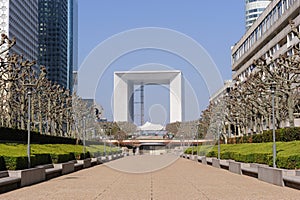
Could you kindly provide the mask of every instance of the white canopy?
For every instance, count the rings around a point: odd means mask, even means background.
[[[143,125],[138,127],[138,130],[146,131],[150,130],[148,131],[153,131],[164,130],[164,126],[163,126],[159,124],[155,124],[148,122],[147,122]]]

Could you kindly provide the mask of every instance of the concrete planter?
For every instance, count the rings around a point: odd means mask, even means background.
[[[21,179],[21,187],[31,185],[35,183],[38,183],[43,181],[46,180],[46,176],[45,169],[41,168],[33,168],[29,169],[13,171],[8,171],[10,177],[22,178]]]
[[[103,164],[103,162],[101,158],[102,157],[100,157],[95,158],[97,159],[97,164]]]
[[[62,175],[65,174],[67,174],[75,171],[74,167],[74,163],[72,162],[68,162],[66,163],[62,163],[54,164],[54,168],[57,168],[62,169]]]
[[[241,176],[242,172],[241,167],[241,163],[236,162],[232,161],[229,161],[229,171],[233,173],[240,174]]]
[[[283,170],[269,167],[258,166],[258,179],[272,184],[280,186],[284,186],[283,179]]]
[[[88,159],[80,160],[76,161],[81,164],[83,164],[83,168],[86,168],[91,167],[91,158],[86,158]]]
[[[220,168],[220,160],[219,160],[216,158],[212,158],[212,165],[213,167]]]
[[[201,163],[207,165],[206,157],[204,155],[201,159]]]
[[[108,161],[108,157],[106,156],[102,156],[101,159],[102,162],[107,162]]]

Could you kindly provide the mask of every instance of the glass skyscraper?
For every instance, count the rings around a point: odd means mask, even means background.
[[[12,53],[16,53],[31,61],[32,60],[37,60],[38,48],[38,0],[32,0],[28,1],[20,0],[0,0],[0,32],[6,34],[11,40],[14,36],[17,41],[14,47],[9,51]]]
[[[39,28],[39,48],[38,63],[45,66],[47,69],[47,78],[53,82],[57,83],[66,88],[72,91],[73,71],[74,65],[77,65],[77,17],[77,1],[69,0],[39,0],[38,10]]]
[[[72,92],[74,88],[74,81],[73,79],[75,78],[73,72],[78,70],[78,20],[77,22],[78,16],[78,1],[76,0],[69,0],[68,3],[69,12],[68,21],[68,87],[71,91]]]

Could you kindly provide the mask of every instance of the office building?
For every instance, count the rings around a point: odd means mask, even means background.
[[[291,46],[295,45],[299,42],[291,31],[289,20],[293,20],[295,22],[295,26],[299,27],[300,23],[300,15],[299,11],[300,5],[300,1],[296,0],[273,0],[270,5],[261,15],[248,30],[242,38],[231,48],[232,66],[232,71],[234,72],[232,78],[235,81],[243,81],[245,78],[245,74],[253,70],[253,60],[254,60],[264,56],[267,60],[271,55],[274,60],[280,55],[287,54]]]
[[[73,84],[73,71],[74,65],[77,65],[77,2],[72,0],[39,0],[39,8],[38,6],[39,14],[39,53],[38,60],[40,65],[46,66],[48,74],[48,79],[72,91]]]
[[[71,92],[77,88],[77,81],[78,61],[78,1],[76,0],[69,0],[68,3],[68,10],[69,8],[68,15],[68,84],[67,88],[69,88]]]
[[[263,13],[260,16],[247,31],[243,37],[231,48],[232,62],[232,69],[233,73],[232,78],[237,85],[244,84],[247,80],[248,75],[256,71],[253,61],[262,58],[266,60],[267,64],[283,55],[284,56],[289,56],[293,54],[293,47],[299,47],[299,39],[293,32],[290,24],[290,20],[294,21],[294,25],[299,32],[300,22],[300,1],[296,0],[273,0]],[[261,117],[255,120],[260,121],[260,127],[258,131],[267,130],[271,123],[267,124],[268,116],[264,122]],[[280,126],[288,126],[287,122],[282,121]],[[299,124],[295,119],[294,121],[295,125]],[[252,130],[255,132],[258,126]],[[257,125],[257,122],[253,123]]]
[[[10,38],[16,37],[17,42],[10,52],[20,54],[18,55],[23,55],[25,59],[32,60],[37,60],[38,48],[38,0],[32,0],[28,1],[20,0],[6,0],[4,1],[0,1],[0,32],[6,34]]]

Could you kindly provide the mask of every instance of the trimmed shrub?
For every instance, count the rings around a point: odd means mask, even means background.
[[[80,160],[84,160],[86,158],[91,158],[90,152],[89,151],[85,153],[81,153],[80,156]]]
[[[74,153],[70,153],[68,154],[51,154],[52,163],[62,163],[67,162],[73,160],[75,160],[75,156]]]
[[[0,171],[2,171],[7,170],[4,158],[3,156],[0,156]]]
[[[273,131],[271,130],[267,130],[269,131],[265,131],[261,134],[257,134],[249,136],[245,136],[241,137],[230,138],[227,140],[228,144],[232,144],[249,143],[253,143],[272,142],[273,140]],[[291,128],[287,128],[277,129],[275,132],[276,137],[276,141],[288,142],[291,141],[300,140],[300,127],[295,127]]]
[[[281,168],[292,169],[300,169],[300,155],[291,155],[293,156],[283,157],[277,157],[276,164],[277,162],[277,167]]]
[[[52,162],[50,154],[35,154],[32,161],[30,162],[32,162],[32,166],[42,165],[47,164],[51,164]]]
[[[3,158],[4,158],[7,170],[19,170],[28,168],[28,158],[25,156],[11,157],[3,156]],[[35,156],[30,156],[31,160],[33,160],[33,157]]]
[[[4,170],[18,170],[27,169],[28,167],[28,160],[27,156],[2,156],[3,160],[3,166],[5,166]],[[52,163],[51,159],[50,154],[38,154],[36,155],[32,155],[30,158],[31,163],[30,163],[32,168],[33,167],[39,165],[48,164]],[[1,163],[1,167],[2,169],[2,165]]]

